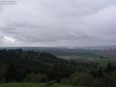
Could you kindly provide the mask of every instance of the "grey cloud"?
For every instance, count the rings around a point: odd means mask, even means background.
[[[19,23],[18,22],[12,23],[8,25],[16,28],[40,28],[42,27],[35,24],[31,24],[25,21]]]
[[[9,33],[13,34],[16,33],[16,29],[12,27],[1,27],[0,31],[3,33],[8,33],[11,34]]]
[[[110,44],[115,43],[114,37],[115,37],[116,28],[115,21],[116,23],[115,15],[116,13],[110,10],[115,10],[116,2],[115,0],[110,1],[108,0],[51,0],[47,1],[45,0],[33,1],[21,0],[17,0],[18,5],[15,6],[15,8],[11,6],[5,7],[1,13],[0,16],[3,16],[0,27],[0,31],[2,32],[1,36],[3,37],[6,36],[11,37],[15,39],[17,39],[17,45],[31,45],[42,46],[40,45],[49,46],[83,46],[94,45],[99,44],[97,45],[104,44]],[[114,15],[110,14],[114,13]]]
[[[66,17],[79,16],[83,16],[96,13],[96,12],[100,11],[100,10],[108,7],[114,5],[116,5],[116,1],[114,0],[111,1],[107,0],[101,0],[103,1],[99,0],[88,0],[90,1],[86,0],[72,0],[74,1],[68,0],[63,0],[62,2],[60,1],[53,1],[52,5],[47,3],[46,2],[46,6],[49,10],[46,12],[51,13],[51,15],[58,17]]]

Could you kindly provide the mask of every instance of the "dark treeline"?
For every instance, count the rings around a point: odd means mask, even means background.
[[[58,58],[55,56],[49,53],[41,52],[34,52],[33,50],[23,51],[21,50],[23,49],[18,49],[12,50],[14,49],[9,50],[3,49],[4,50],[0,50],[0,81],[3,82],[25,82],[23,81],[32,82],[45,82],[53,80],[57,82],[65,83],[69,84],[87,86],[93,85],[96,87],[100,86],[101,83],[101,82],[105,84],[104,80],[105,81],[110,83],[107,84],[113,83],[111,87],[113,87],[116,80],[115,77],[116,71],[115,73],[116,68],[115,64],[107,63],[109,64],[105,67],[98,67],[98,64],[96,63],[89,62],[85,63],[81,62],[76,62],[72,60],[71,61],[67,61],[63,59]],[[101,86],[102,87],[104,87],[105,86]],[[109,87],[111,86],[107,86]],[[105,87],[108,87],[106,86]]]
[[[116,87],[116,65],[113,63],[111,63],[109,62],[106,67],[100,67],[97,69],[93,71],[92,69],[91,72],[92,73],[82,72],[76,72],[70,75],[70,77],[66,79],[67,78],[63,78],[61,81],[61,83],[70,84],[80,86],[85,86],[89,87],[87,86],[91,87],[89,86],[94,87]]]

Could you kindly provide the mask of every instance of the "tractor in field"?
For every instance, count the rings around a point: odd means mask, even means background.
[[[53,81],[51,81],[44,86],[54,86]]]

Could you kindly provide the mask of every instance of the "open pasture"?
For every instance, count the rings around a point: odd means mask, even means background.
[[[84,62],[88,62],[89,61],[99,63],[101,65],[105,65],[109,62],[114,63],[116,63],[116,59],[109,57],[106,55],[107,56],[103,55],[100,55],[92,53],[54,53],[54,55],[59,57],[60,58],[68,60],[74,60],[78,62],[81,62],[79,61]]]
[[[63,52],[65,53],[54,53],[54,55],[59,56],[76,56],[89,57],[98,57],[100,56],[92,53],[67,53]]]

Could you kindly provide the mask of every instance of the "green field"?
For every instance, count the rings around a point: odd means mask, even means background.
[[[0,84],[0,87],[83,87],[81,86],[76,86],[63,84],[54,83],[55,86],[45,86],[46,83],[2,83],[4,84]]]
[[[91,53],[54,53],[55,56],[77,56],[88,57],[99,58],[101,56]],[[107,56],[107,58],[108,58],[108,57]]]
[[[59,56],[91,56],[89,55],[94,56],[96,56],[91,53],[54,53],[54,55]]]
[[[101,65],[105,65],[109,62],[114,63],[116,63],[116,59],[112,59],[108,57],[102,56],[102,59],[100,55],[98,55],[91,53],[54,53],[55,56],[71,56],[69,57],[74,56],[79,56],[84,58],[92,62],[95,62],[100,64]]]

